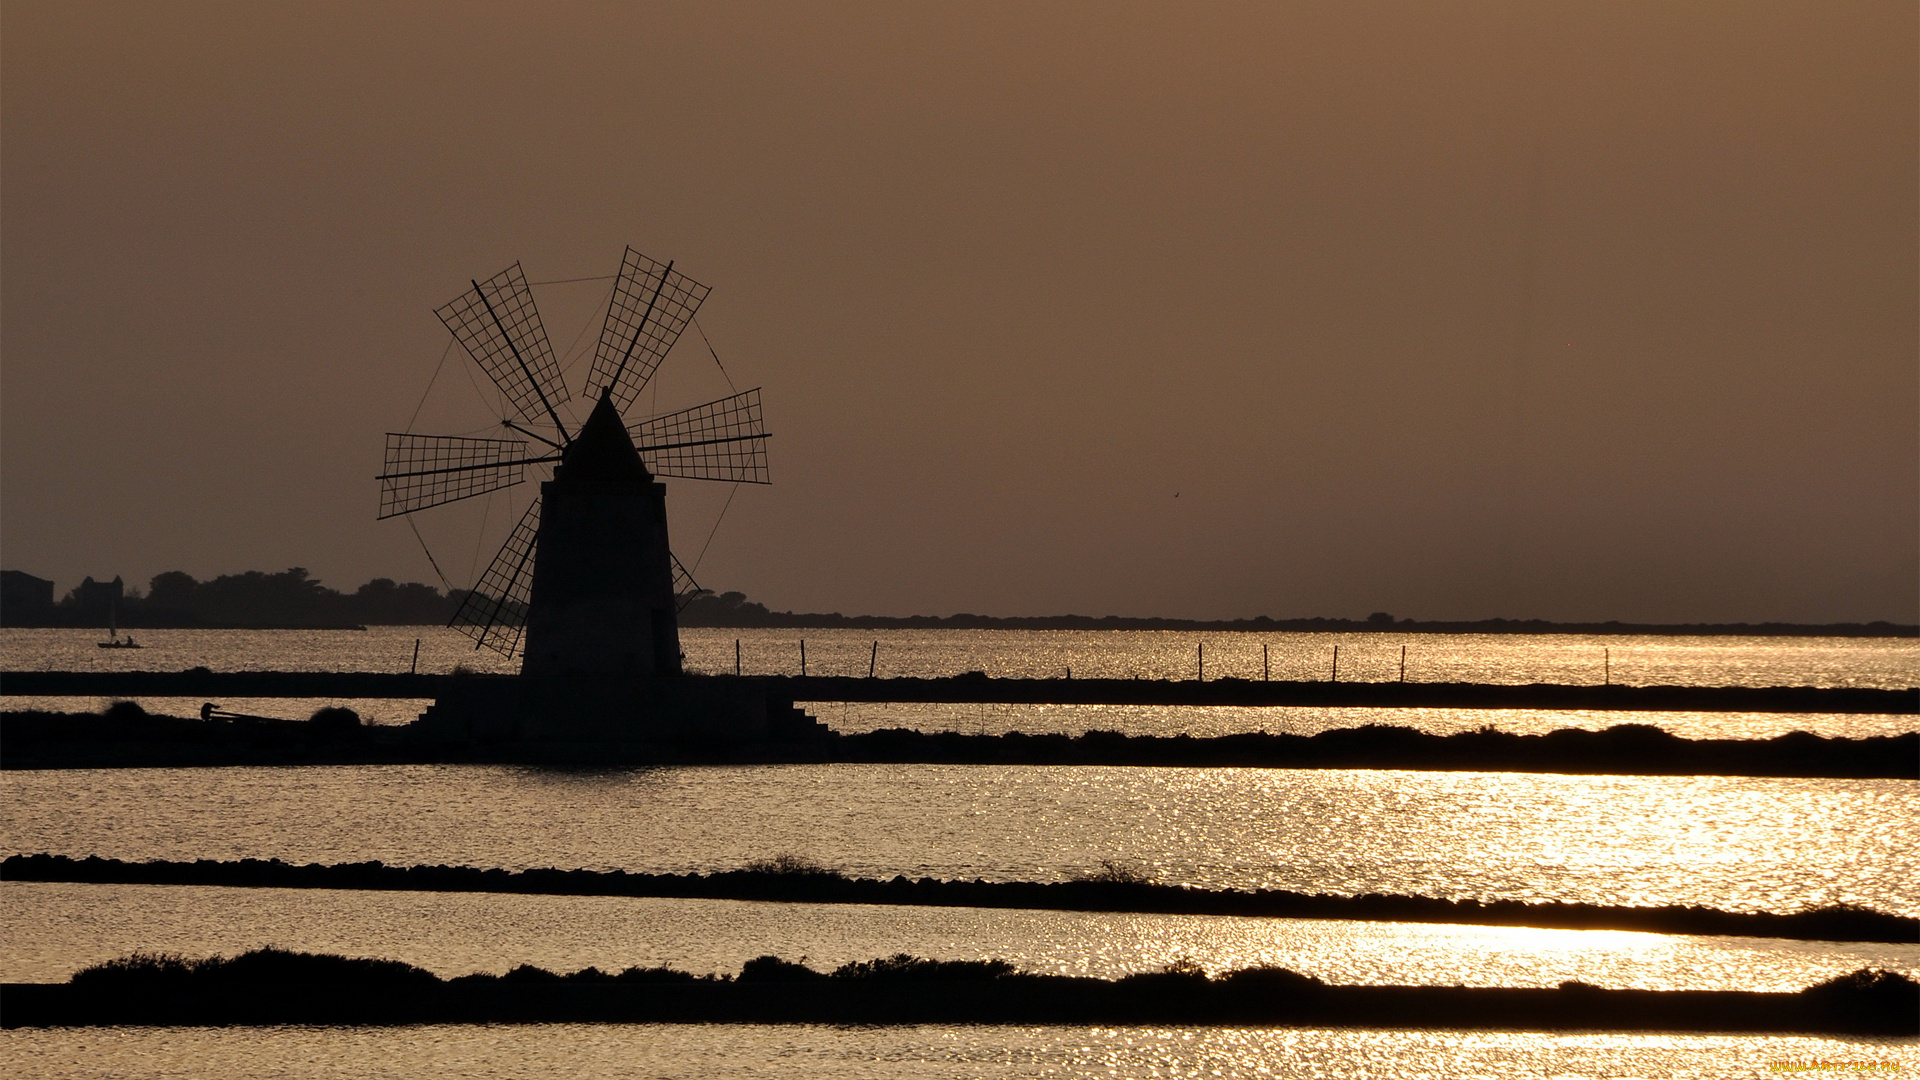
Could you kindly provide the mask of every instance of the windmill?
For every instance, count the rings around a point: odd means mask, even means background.
[[[379,519],[403,515],[494,492],[551,472],[449,624],[508,658],[520,655],[523,675],[647,676],[680,674],[677,613],[698,588],[668,545],[663,477],[768,484],[766,441],[759,387],[669,414],[628,420],[635,403],[711,289],[628,247],[615,281],[582,397],[592,408],[586,420],[570,428],[559,409],[572,399],[518,262],[436,309],[436,315],[503,396],[505,436],[487,438],[390,433],[386,437]]]

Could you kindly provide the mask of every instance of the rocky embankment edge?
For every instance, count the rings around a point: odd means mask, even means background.
[[[1909,944],[1920,942],[1920,919],[1844,905],[1794,913],[1734,912],[1695,906],[1632,907],[1571,903],[1459,900],[1400,895],[1339,896],[1280,890],[1210,890],[1153,882],[1136,870],[1114,865],[1075,880],[1040,882],[851,877],[793,859],[772,860],[746,869],[705,874],[660,874],[554,869],[503,870],[444,866],[388,866],[380,862],[297,865],[275,860],[129,862],[95,857],[80,859],[46,853],[10,856],[0,863],[0,880],[51,882],[642,897],[1212,915],[1510,926]]]
[[[1920,984],[1898,973],[1864,969],[1793,993],[1621,990],[1566,982],[1555,988],[1336,986],[1281,968],[1247,968],[1212,976],[1190,963],[1113,980],[1023,973],[1002,961],[936,961],[901,955],[819,971],[769,955],[748,962],[738,976],[698,976],[663,968],[633,968],[614,974],[590,968],[564,976],[526,965],[500,976],[482,974],[446,979],[402,962],[263,950],[235,957],[198,960],[136,954],[77,972],[69,983],[0,985],[0,1022],[3,1026],[533,1023],[1130,1024],[1337,1026],[1384,1028],[1813,1033],[1908,1036],[1920,1033]]]
[[[1799,731],[1764,740],[1683,739],[1653,725],[1623,724],[1599,730],[1566,728],[1535,736],[1484,728],[1441,736],[1406,727],[1376,724],[1328,730],[1310,736],[1254,732],[1211,737],[1129,735],[1111,731],[1089,731],[1078,735],[1013,732],[995,735],[889,729],[859,733],[823,732],[806,740],[738,745],[699,739],[670,743],[547,746],[506,743],[451,746],[415,739],[411,728],[362,725],[349,709],[323,709],[310,721],[251,718],[202,720],[149,714],[132,702],[119,702],[100,713],[0,712],[0,769],[448,763],[597,766],[741,763],[848,763],[1393,769],[1627,775],[1711,775],[1802,778],[1913,779],[1920,774],[1920,732],[1855,739],[1829,738]]]

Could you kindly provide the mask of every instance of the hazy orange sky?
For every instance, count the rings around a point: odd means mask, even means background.
[[[81,577],[304,567],[340,588],[377,576],[436,580],[404,522],[374,520],[383,432],[404,429],[449,341],[431,309],[518,258],[534,281],[613,273],[628,242],[715,287],[699,320],[739,386],[765,385],[775,486],[739,490],[697,576],[783,608],[875,613],[1040,613],[1694,620],[1915,620],[1920,593],[1919,32],[1913,3],[837,4],[114,4],[6,2],[0,29],[0,559],[69,588]],[[426,512],[419,524],[454,584],[467,585],[531,488],[511,498]],[[658,408],[696,404],[727,389],[695,333],[661,368]],[[466,432],[489,421],[454,351],[415,429]],[[668,491],[676,550],[691,564],[728,488],[677,480]],[[557,351],[590,322],[604,282],[537,289]]]

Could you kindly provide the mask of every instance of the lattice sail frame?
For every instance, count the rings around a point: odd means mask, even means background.
[[[709,293],[710,288],[628,247],[625,252],[588,378],[585,399],[596,400],[603,388],[611,387],[613,402],[623,415],[653,375]]]
[[[377,477],[381,485],[380,520],[514,486],[524,481],[526,467],[549,459],[530,457],[524,440],[389,433],[386,437],[383,472]]]
[[[468,592],[449,624],[476,640],[476,648],[487,647],[510,659],[517,655],[526,624],[531,592],[533,561],[539,528],[541,500],[536,496],[473,589]]]
[[[449,625],[476,639],[476,649],[487,646],[510,660],[519,654],[531,597],[532,573],[540,519],[541,500],[536,496],[475,587],[467,594]],[[684,564],[670,551],[677,614],[703,591]]]
[[[770,484],[767,454],[767,439],[760,397],[759,387],[696,407],[634,423],[627,428],[650,471],[659,476],[763,484]]]
[[[555,408],[571,399],[519,262],[515,263],[434,312],[524,421],[553,425],[563,442],[568,433]],[[625,253],[589,376],[588,398],[596,398],[605,386],[622,414],[631,407],[712,289],[628,247]],[[629,431],[656,476],[769,484],[760,387],[747,392],[629,425]],[[524,482],[524,467],[558,460],[557,455],[529,457],[525,441],[389,433],[382,487],[381,519],[486,493]],[[542,503],[537,495],[448,624],[510,659],[519,654],[526,623]],[[686,567],[670,552],[678,610],[682,610],[703,592]]]
[[[569,400],[566,386],[519,262],[512,265],[434,312],[478,365],[489,376],[521,418],[540,424],[561,424],[554,408]]]
[[[691,573],[677,557],[670,550],[669,555],[671,560],[673,576],[673,586],[676,598],[676,614],[684,611],[687,606],[704,591],[694,579]]]

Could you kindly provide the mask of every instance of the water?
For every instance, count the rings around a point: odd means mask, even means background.
[[[357,1029],[298,1027],[255,1029],[86,1029],[0,1032],[0,1058],[24,1073],[49,1078],[255,1076],[289,1080],[440,1076],[519,1078],[630,1076],[705,1080],[799,1076],[851,1080],[957,1080],[1088,1076],[1297,1078],[1394,1077],[1404,1080],[1503,1080],[1510,1077],[1553,1077],[1568,1080],[1639,1077],[1697,1080],[1770,1075],[1774,1063],[1820,1061],[1892,1067],[1869,1075],[1906,1075],[1920,1060],[1911,1040],[1751,1036],[1699,1036],[1235,1028],[857,1027],[726,1025],[495,1025]]]
[[[806,639],[810,675],[866,675],[873,641],[880,642],[876,673],[882,676],[946,676],[977,669],[995,677],[1043,678],[1061,676],[1184,679],[1196,676],[1196,645],[1206,646],[1206,676],[1314,680],[1330,675],[1332,648],[1340,646],[1340,678],[1355,681],[1397,680],[1401,647],[1406,647],[1408,681],[1598,684],[1606,678],[1606,654],[1611,654],[1611,681],[1625,685],[1797,685],[1898,688],[1920,685],[1920,638],[1530,635],[1113,631],[764,629],[687,628],[681,634],[689,669],[710,674],[734,671],[734,641],[739,640],[744,674],[799,674],[799,640]],[[8,670],[182,670],[200,665],[219,670],[408,671],[416,639],[421,643],[418,671],[444,674],[460,664],[477,671],[509,671],[517,666],[448,627],[376,627],[361,631],[141,630],[141,650],[100,650],[98,630],[0,628],[0,664]]]
[[[1862,738],[1900,734],[1920,728],[1920,717],[1912,715],[1677,712],[1517,709],[1416,709],[1412,708],[1069,705],[801,702],[810,714],[838,731],[854,733],[891,728],[997,735],[1013,731],[1075,735],[1094,730],[1120,731],[1132,735],[1209,737],[1249,732],[1311,736],[1327,730],[1377,724],[1408,727],[1439,735],[1467,732],[1488,726],[1514,734],[1542,734],[1563,728],[1598,730],[1621,724],[1649,724],[1689,739],[1768,739],[1800,730],[1832,738]]]
[[[457,766],[0,772],[0,850],[143,858],[266,858],[674,871],[732,869],[751,859],[792,852],[864,876],[1058,880],[1115,858],[1165,881],[1202,885],[1785,911],[1843,902],[1920,915],[1919,782],[1316,770],[969,767],[907,765],[573,771]],[[723,972],[767,951],[825,966],[904,950],[948,959],[1005,957],[1033,970],[1112,975],[1190,958],[1212,969],[1276,962],[1332,981],[1791,989],[1865,964],[1920,971],[1920,946],[1300,920],[634,899],[10,883],[0,884],[0,978],[49,979],[134,948],[225,954],[264,944],[402,958],[448,975],[532,962],[556,969],[656,964]],[[596,1075],[1051,1076],[1074,1075],[1714,1076],[1763,1073],[1778,1060],[1916,1063],[1911,1040],[1236,1029],[616,1026],[98,1030],[0,1033],[0,1067],[14,1075]],[[1403,643],[1411,680],[1600,682],[1602,648],[1619,683],[1910,687],[1920,683],[1920,641],[1883,639],[1493,637],[805,630],[810,673],[863,675],[873,640],[880,641],[879,673],[1191,677],[1195,643],[1205,640],[1209,676],[1258,677],[1263,642],[1274,678],[1314,678],[1339,642],[1342,679],[1396,678]],[[1311,731],[1366,722],[1527,731],[1641,721],[1693,736],[1767,737],[1797,728],[1844,736],[1914,730],[1916,718],[1442,710],[817,705],[815,715],[848,731],[895,725],[954,730]],[[407,670],[417,636],[424,671],[503,666],[445,629],[379,628],[364,632],[148,631],[137,653],[93,649],[94,631],[0,631],[0,667],[11,669]],[[695,670],[731,671],[736,636],[748,673],[797,671],[799,631],[691,630],[685,644]],[[236,710],[295,717],[328,702],[221,702]],[[424,702],[354,703],[380,722],[405,722]],[[6,706],[95,707],[103,702],[14,698]],[[148,702],[189,713],[199,702]]]
[[[1192,678],[1196,673],[1196,646],[1205,643],[1207,677],[1316,679],[1328,677],[1333,646],[1340,645],[1340,678],[1359,681],[1397,679],[1401,646],[1407,647],[1409,681],[1600,683],[1610,652],[1612,681],[1636,685],[1795,685],[1897,688],[1920,686],[1920,640],[1556,635],[1338,634],[1108,631],[806,630],[687,629],[682,634],[689,670],[714,673],[732,672],[737,639],[747,674],[798,674],[800,639],[806,639],[809,674],[865,675],[874,641],[879,643],[877,674],[885,676],[947,676],[975,669],[999,677],[1113,677]],[[924,730],[1066,732],[1107,729],[1139,734],[1214,735],[1256,730],[1300,734],[1367,723],[1402,724],[1441,734],[1489,725],[1522,733],[1649,722],[1689,738],[1770,738],[1796,729],[1844,738],[1893,734],[1920,728],[1915,716],[1736,713],[1650,713],[1416,709],[1067,706],[807,703],[814,715],[843,731],[899,726]],[[97,650],[97,630],[0,629],[0,667],[9,670],[313,670],[408,671],[419,640],[419,671],[444,673],[461,664],[477,671],[509,671],[513,664],[445,627],[375,627],[365,631],[145,631],[142,650]],[[227,699],[218,704],[232,711],[295,719],[337,701],[314,699]],[[409,723],[431,702],[410,700],[345,700],[372,723]],[[3,698],[7,708],[99,709],[106,698]],[[142,698],[151,711],[189,716],[199,700]]]
[[[611,897],[576,897],[10,882],[0,885],[0,977],[7,981],[62,981],[77,968],[166,942],[167,949],[191,955],[230,955],[261,946],[399,959],[448,976],[478,971],[501,973],[526,962],[557,971],[663,965],[697,973],[737,973],[746,960],[772,952],[824,969],[901,951],[944,959],[1004,959],[1027,971],[1112,978],[1188,959],[1215,973],[1263,964],[1283,966],[1338,984],[1553,986],[1570,979],[1612,988],[1770,990],[1787,992],[1867,966],[1920,971],[1920,946],[1548,929],[1207,916]]]
[[[427,766],[33,771],[0,773],[0,844],[5,850],[133,859],[267,858],[326,863],[361,861],[670,872],[723,870],[788,852],[862,876],[1058,880],[1116,858],[1167,882],[1217,888],[1273,887],[1342,894],[1380,893],[1617,904],[1699,904],[1731,910],[1788,911],[1843,902],[1920,916],[1920,863],[1911,828],[1920,817],[1920,784],[1912,781],[1590,776],[1373,770],[1195,769],[1067,766],[795,765],[579,771],[477,766]]]

